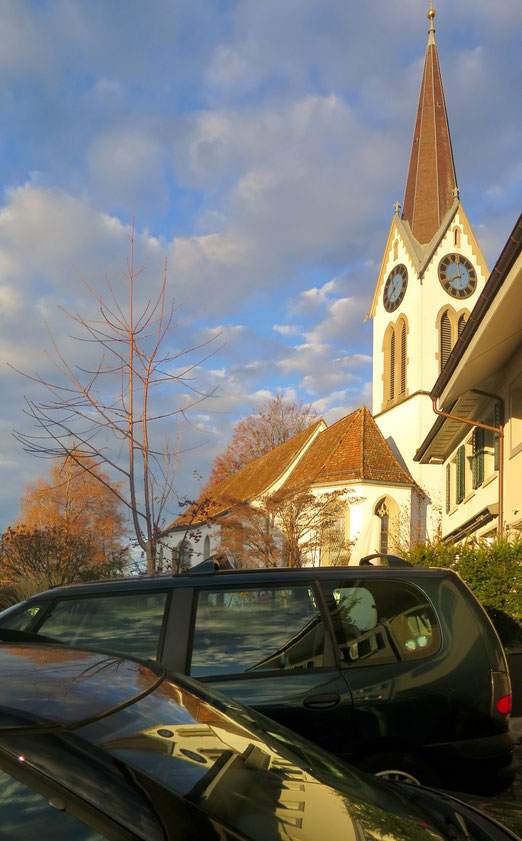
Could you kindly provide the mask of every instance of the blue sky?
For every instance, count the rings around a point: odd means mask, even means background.
[[[185,433],[177,484],[180,493],[194,493],[193,470],[206,476],[213,458],[228,440],[234,421],[260,398],[278,391],[314,404],[329,423],[371,399],[371,323],[366,321],[395,200],[402,201],[428,29],[427,2],[413,0],[349,2],[333,0],[0,0],[0,176],[3,192],[0,213],[0,340],[2,411],[0,418],[1,528],[14,521],[24,485],[46,471],[47,463],[27,456],[12,437],[12,429],[30,430],[23,413],[24,395],[43,396],[6,365],[47,373],[45,319],[70,353],[78,355],[59,306],[86,306],[74,265],[95,285],[109,266],[124,267],[128,252],[128,226],[136,218],[138,258],[148,260],[142,283],[152,292],[158,286],[163,258],[168,258],[169,291],[196,318],[178,331],[172,342],[182,347],[219,333],[216,355],[197,370],[199,388],[216,393],[193,412]],[[518,0],[438,0],[435,25],[462,203],[491,268],[521,209],[520,55],[522,7]],[[174,391],[160,397],[171,409],[184,395]]]

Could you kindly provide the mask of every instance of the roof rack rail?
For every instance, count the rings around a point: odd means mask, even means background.
[[[189,568],[188,573],[190,575],[208,574],[225,569],[233,569],[228,559],[222,556],[213,555],[194,566]]]
[[[379,558],[387,560],[386,561],[387,568],[408,567],[413,566],[410,562],[398,556],[382,553],[375,553],[364,557],[359,562],[359,566],[378,566],[371,563],[373,559]]]

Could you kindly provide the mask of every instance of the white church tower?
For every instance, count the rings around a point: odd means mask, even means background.
[[[430,392],[488,277],[488,268],[460,203],[434,29],[434,9],[429,9],[430,27],[403,206],[396,203],[370,313],[373,318],[373,415],[385,438],[400,461],[427,495],[427,507],[442,504],[443,469],[437,464],[422,465],[413,461],[416,451],[435,421]],[[432,529],[429,515],[426,522],[429,533]],[[431,523],[436,510],[432,508]]]

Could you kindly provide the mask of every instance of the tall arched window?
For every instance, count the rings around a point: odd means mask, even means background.
[[[444,367],[453,348],[458,338],[461,334],[469,317],[469,312],[464,309],[458,313],[451,307],[447,307],[439,313],[439,355],[440,371]]]
[[[443,368],[449,357],[453,345],[452,338],[452,327],[449,312],[447,311],[442,314],[440,325],[440,354],[441,368]]]
[[[210,554],[210,539],[209,535],[206,535],[204,539],[203,556],[204,561],[205,559],[209,558]]]
[[[390,399],[394,399],[395,395],[395,367],[396,361],[395,354],[396,346],[395,331],[392,329],[390,340],[390,370],[389,389]]]
[[[385,333],[383,345],[384,362],[383,377],[383,407],[396,399],[400,399],[407,395],[407,345],[408,325],[406,317],[402,314],[396,324],[389,324]]]
[[[379,551],[386,554],[395,550],[399,535],[399,509],[397,504],[391,497],[387,496],[380,499],[374,507],[374,513],[380,520]]]
[[[407,351],[407,331],[406,324],[403,320],[400,332],[400,369],[399,373],[400,379],[400,395],[404,395],[406,392],[406,373]]]

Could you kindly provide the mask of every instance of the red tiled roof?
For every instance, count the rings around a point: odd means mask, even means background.
[[[370,480],[390,484],[413,484],[413,478],[401,467],[384,438],[370,412],[366,407],[362,407],[328,428],[321,420],[268,453],[252,462],[211,489],[206,498],[203,494],[195,505],[184,513],[165,530],[197,523],[226,511],[233,504],[259,498],[298,460],[289,477],[279,489],[280,494],[296,492],[312,486]]]
[[[195,506],[191,507],[166,528],[166,532],[179,526],[200,522],[208,517],[213,517],[225,511],[234,503],[243,502],[260,497],[284,474],[321,427],[326,425],[323,420],[318,420],[308,428],[244,467],[216,485],[198,499]]]
[[[362,407],[339,421],[319,435],[301,459],[281,489],[281,493],[291,492],[315,485],[370,480],[391,484],[413,484],[413,480],[407,471],[402,468],[390,449],[367,407]]]

